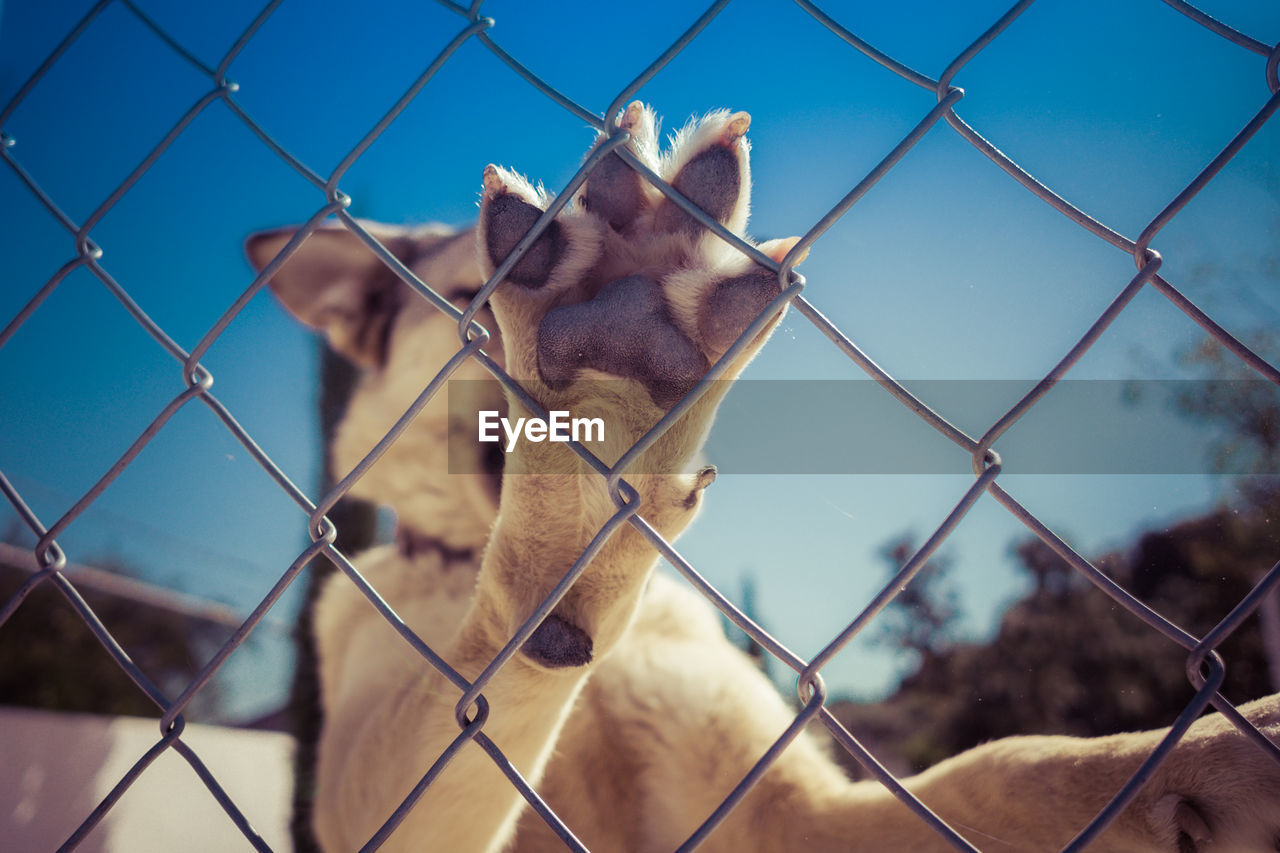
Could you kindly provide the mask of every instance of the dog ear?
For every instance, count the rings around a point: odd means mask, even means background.
[[[334,350],[363,367],[377,367],[384,364],[391,326],[406,294],[403,283],[356,235],[343,226],[323,226],[311,234],[282,265],[268,284],[282,304],[303,323],[324,333]],[[443,225],[411,229],[362,221],[360,225],[409,268],[455,232]],[[253,266],[259,271],[269,264],[296,233],[297,228],[283,228],[256,233],[247,239],[244,250]]]

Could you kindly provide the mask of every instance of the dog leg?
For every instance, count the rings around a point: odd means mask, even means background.
[[[545,229],[511,268],[491,300],[502,341],[505,367],[546,409],[605,419],[605,436],[588,447],[611,466],[684,395],[778,292],[777,275],[726,246],[694,221],[683,219],[615,153],[603,158],[576,200]],[[315,822],[326,848],[344,849],[364,844],[459,733],[453,714],[459,691],[392,638],[390,630],[366,618],[361,624],[386,639],[386,663],[373,670],[332,675],[321,751]],[[591,471],[563,444],[520,441],[506,455],[498,510],[469,605],[442,654],[465,678],[474,679],[498,655],[618,509],[602,477]],[[626,523],[609,537],[574,584],[518,651],[483,688],[490,712],[483,729],[528,780],[538,781],[576,696],[630,625],[657,554],[645,539]],[[384,849],[496,850],[510,840],[522,801],[486,753],[468,742],[426,791]],[[674,152],[658,157],[651,110],[632,104],[622,118],[631,151],[737,235],[744,231],[749,189],[745,114],[714,113],[679,134]],[[675,537],[692,518],[713,472],[696,461],[725,384],[720,382],[628,468],[626,478],[639,492],[639,514],[666,537]],[[523,239],[551,201],[545,193],[510,171],[485,169],[476,248],[484,274],[492,274]],[[779,319],[778,311],[726,372],[726,381],[736,376]],[[508,420],[532,416],[517,396],[508,395]],[[792,244],[784,241],[760,247],[778,260]],[[346,606],[368,608],[350,594]]]
[[[795,709],[786,705],[751,660],[727,642],[706,603],[678,584],[656,577],[632,631],[593,677],[567,731],[561,755],[548,769],[545,796],[594,850],[663,851],[677,848],[715,809],[794,719]],[[1060,851],[1108,803],[1165,734],[1157,731],[1090,739],[1048,736],[1010,737],[971,750],[903,783],[979,850]],[[1280,833],[1280,765],[1216,714],[1198,720],[1126,811],[1087,849],[1107,853],[1274,853]],[[699,849],[711,853],[792,850],[868,853],[903,850],[941,853],[955,849],[876,781],[849,782],[811,734],[804,731]],[[1280,695],[1253,702],[1240,710],[1273,741],[1280,739]],[[555,842],[532,816],[521,824],[520,853],[555,849]],[[608,789],[613,801],[604,820],[582,778]]]
[[[617,154],[610,154],[590,176],[575,205],[568,206],[533,243],[491,298],[507,351],[507,370],[549,409],[602,417],[605,437],[589,448],[612,465],[699,381],[709,367],[780,291],[776,274],[729,247],[647,188]],[[522,623],[616,510],[602,478],[589,472],[563,444],[524,444],[508,456],[498,523],[480,579],[478,601],[492,605],[496,632],[509,634]],[[627,625],[656,554],[635,531],[625,526],[612,537],[525,648],[528,657],[547,666],[577,665],[608,651]],[[716,112],[680,132],[673,152],[655,166],[668,171],[668,179],[732,232],[745,228],[749,189],[745,113]],[[666,536],[674,536],[692,519],[706,474],[698,475],[696,459],[727,381],[717,384],[637,460],[626,477],[641,491],[641,515]],[[485,170],[479,230],[482,268],[498,269],[551,200],[517,174],[492,166]],[[622,125],[632,133],[631,149],[643,161],[652,161],[652,114],[635,103],[625,112]],[[768,328],[728,370],[726,381],[736,375],[767,336]],[[779,241],[761,248],[780,259],[795,241]],[[514,396],[508,399],[511,417],[532,417]]]

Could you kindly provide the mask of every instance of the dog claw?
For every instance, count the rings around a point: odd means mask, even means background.
[[[700,491],[704,490],[716,480],[718,473],[717,468],[713,465],[707,465],[698,471],[695,482],[695,491]]]
[[[686,509],[692,509],[696,506],[702,492],[716,479],[717,473],[716,466],[708,465],[698,471],[692,488],[685,498],[683,504]]]
[[[495,164],[488,164],[484,169],[482,181],[485,194],[490,196],[499,194],[506,190],[506,186],[501,176],[500,170]]]
[[[750,115],[744,111],[739,111],[730,116],[723,130],[722,143],[730,147],[744,136],[750,127],[751,119]]]
[[[800,242],[801,237],[788,237],[769,241],[758,246],[761,252],[781,264],[794,247]],[[798,265],[806,259],[809,253],[807,246],[799,255],[792,266]]]
[[[630,131],[637,125],[644,113],[644,106],[641,101],[637,100],[631,102],[626,108],[619,122],[619,128]]]

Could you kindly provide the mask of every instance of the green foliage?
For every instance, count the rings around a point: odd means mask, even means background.
[[[48,579],[32,590],[0,629],[0,704],[104,714],[158,716],[157,706],[121,670],[62,592]],[[85,589],[84,600],[143,672],[169,696],[175,696],[189,683],[230,629],[112,595]],[[31,576],[19,568],[0,564],[0,602],[7,602]],[[210,712],[217,704],[216,687],[208,685],[197,696],[189,716]]]
[[[949,648],[954,629],[961,614],[958,592],[949,579],[950,561],[936,556],[927,562],[898,593],[875,621],[872,636],[897,646],[926,665],[939,653]],[[905,536],[882,549],[882,556],[888,564],[890,579],[897,574],[917,551],[909,536]]]
[[[1007,611],[995,636],[987,643],[954,644],[922,650],[919,666],[886,701],[869,705],[835,702],[832,711],[856,735],[865,733],[885,754],[901,759],[899,769],[919,771],[945,757],[994,738],[1027,733],[1059,733],[1084,736],[1168,726],[1194,694],[1185,672],[1186,651],[1121,607],[1037,539],[1017,545],[1015,553],[1033,581],[1033,589]],[[1226,508],[1141,537],[1129,552],[1103,555],[1092,563],[1166,618],[1198,636],[1219,623],[1269,569],[1280,550],[1279,489],[1246,508]],[[1234,702],[1272,693],[1267,652],[1255,618],[1219,648],[1228,665],[1223,693]]]

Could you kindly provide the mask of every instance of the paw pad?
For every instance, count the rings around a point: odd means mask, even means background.
[[[710,365],[696,345],[677,329],[670,318],[658,283],[637,274],[608,283],[594,298],[586,302],[554,308],[546,313],[539,327],[537,346],[539,368],[546,383],[554,389],[565,388],[585,367],[642,382],[657,405],[668,408],[695,385]]]
[[[699,331],[708,345],[718,351],[726,350],[755,318],[780,292],[777,275],[764,268],[758,267],[748,273],[718,282],[710,292],[699,319]]]
[[[532,227],[542,213],[538,208],[509,192],[494,197],[489,203],[488,227],[486,233],[486,248],[492,258],[505,258]],[[563,248],[563,238],[560,223],[553,220],[507,275],[508,279],[527,288],[538,288],[546,283]]]
[[[614,152],[601,160],[593,170],[581,198],[584,207],[606,222],[610,228],[620,232],[632,225],[646,209],[647,199],[644,179]],[[632,102],[622,116],[619,127],[632,135],[631,149],[644,157],[644,152],[653,149],[653,116],[638,102]]]
[[[522,652],[533,660],[549,668],[562,668],[583,666],[591,662],[593,654],[593,641],[585,631],[553,613],[549,615],[534,631],[521,647]]]

